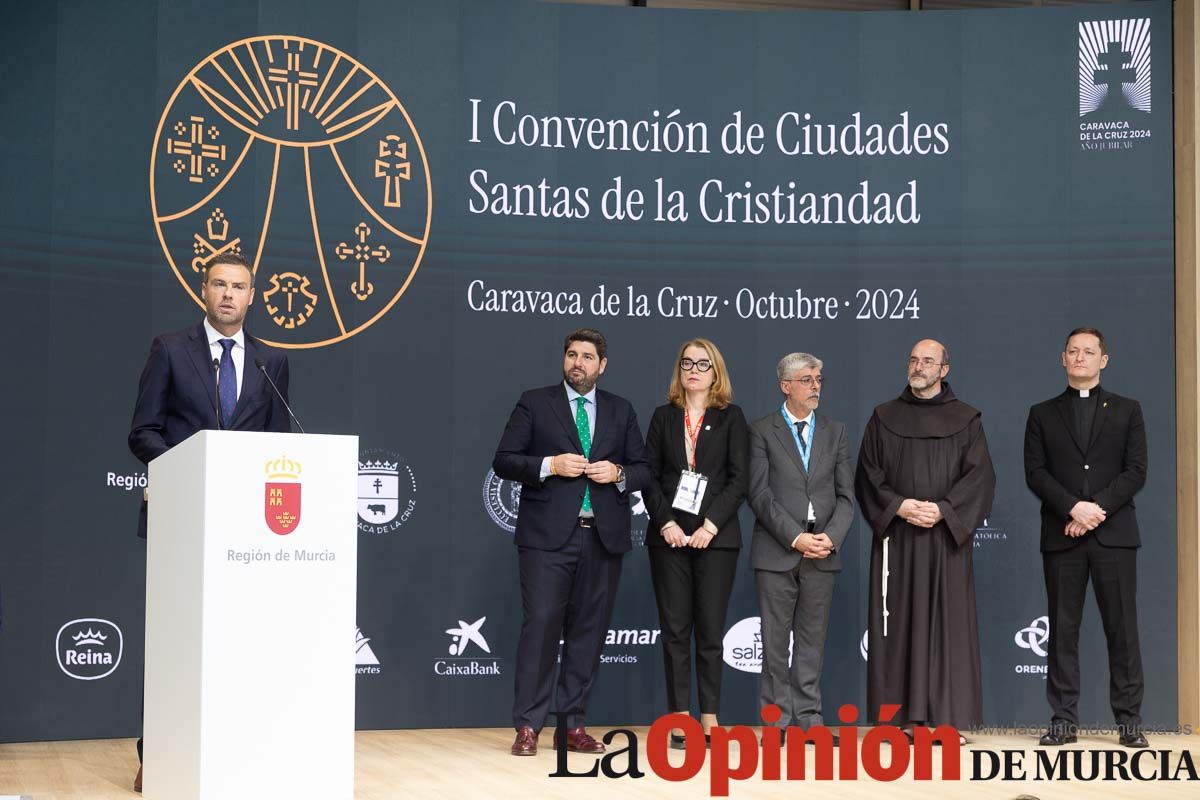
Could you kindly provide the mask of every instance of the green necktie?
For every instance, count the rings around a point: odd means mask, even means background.
[[[586,397],[577,397],[576,423],[584,457],[590,456],[591,444],[591,436],[588,416],[585,409]],[[591,513],[590,486],[585,488],[585,493],[580,511],[586,513]]]

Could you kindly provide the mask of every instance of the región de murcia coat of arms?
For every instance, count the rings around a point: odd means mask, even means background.
[[[267,461],[264,468],[267,477],[264,493],[264,513],[267,526],[274,534],[285,535],[293,533],[300,524],[302,487],[300,481],[302,467],[300,463],[284,455],[279,458]]]
[[[422,261],[430,229],[432,202],[429,168],[418,131],[395,93],[370,70],[345,53],[314,40],[284,36],[260,36],[232,43],[211,54],[184,76],[161,115],[151,157],[151,202],[155,225],[167,260],[187,292],[200,305],[199,287],[208,264],[221,253],[238,252],[252,264],[259,301],[250,308],[252,330],[267,342],[284,347],[317,347],[343,340],[368,328],[392,309],[411,283]]]

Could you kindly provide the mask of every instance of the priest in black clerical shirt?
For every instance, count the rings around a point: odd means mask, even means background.
[[[1078,639],[1087,585],[1090,578],[1108,643],[1111,705],[1122,746],[1147,747],[1140,711],[1144,688],[1136,608],[1136,554],[1141,542],[1132,498],[1144,485],[1147,467],[1147,449],[1142,411],[1137,401],[1116,395],[1100,387],[1100,374],[1109,361],[1103,334],[1094,328],[1077,328],[1068,336],[1062,359],[1069,386],[1061,395],[1031,407],[1026,428],[1024,454],[1027,483],[1041,501],[1041,542],[1049,615],[1047,695],[1051,710],[1051,724],[1039,742],[1046,747],[1076,742],[1080,677]]]

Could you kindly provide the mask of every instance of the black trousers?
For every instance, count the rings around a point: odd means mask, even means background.
[[[1140,731],[1142,722],[1140,711],[1144,688],[1136,609],[1136,548],[1104,547],[1090,534],[1086,534],[1081,543],[1067,550],[1042,553],[1049,609],[1047,698],[1052,709],[1052,726],[1077,726],[1080,673],[1078,641],[1087,585],[1091,579],[1107,642],[1110,678],[1110,702],[1116,723],[1127,731]]]
[[[550,709],[560,637],[563,643],[555,698],[558,711],[567,713],[567,728],[583,727],[588,698],[595,679],[613,608],[623,559],[606,551],[594,528],[577,526],[564,546],[555,552],[519,547],[518,558],[523,614],[516,664],[513,720],[515,729],[528,726],[540,733]]]
[[[697,686],[700,711],[705,714],[718,714],[723,666],[723,640],[726,615],[738,562],[739,550],[715,548],[697,549],[689,547],[675,548],[654,546],[648,547],[652,580],[660,618],[669,711],[686,712],[690,710],[691,656],[693,630],[695,635]]]

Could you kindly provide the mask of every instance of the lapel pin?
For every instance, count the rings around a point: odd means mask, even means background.
[[[1107,406],[1107,401],[1105,401],[1102,406],[1104,408],[1108,407]]]
[[[711,430],[711,426],[710,425],[706,425],[705,428],[705,430]]]

